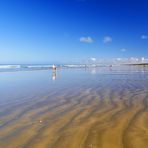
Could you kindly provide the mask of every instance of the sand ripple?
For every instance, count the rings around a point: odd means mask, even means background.
[[[0,122],[0,147],[5,148],[18,148],[22,147],[27,148],[147,148],[148,144],[148,88],[146,82],[140,83],[123,79],[124,80],[109,80],[104,83],[100,82],[103,85],[91,85],[79,86],[72,88],[68,88],[59,92],[54,92],[38,97],[32,97],[29,101],[25,101],[17,104],[12,104],[11,108],[6,106],[1,109]]]

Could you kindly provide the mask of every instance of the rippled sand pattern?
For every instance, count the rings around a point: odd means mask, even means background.
[[[141,75],[137,76],[139,78],[130,79],[131,76],[122,75],[116,78],[116,76],[112,77],[107,76],[104,78],[96,78],[96,81],[91,83],[85,83],[78,86],[71,87],[58,91],[51,92],[41,97],[34,97],[20,103],[15,103],[11,105],[11,109],[9,106],[1,106],[0,121],[0,147],[3,148],[147,148],[148,146],[148,79],[144,78],[141,79]]]

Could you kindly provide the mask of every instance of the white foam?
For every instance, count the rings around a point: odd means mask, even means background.
[[[51,68],[53,66],[51,65],[30,65],[25,67],[29,68]]]
[[[77,68],[81,67],[85,67],[85,65],[75,65],[69,64],[71,65],[64,65],[64,67]]]
[[[17,68],[21,68],[21,65],[0,65],[0,69],[6,69]]]

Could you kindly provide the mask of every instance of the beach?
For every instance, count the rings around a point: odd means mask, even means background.
[[[0,73],[0,135],[0,147],[5,148],[84,148],[147,148],[148,142],[148,67],[136,66],[124,66],[122,67],[108,67],[90,68],[60,69],[53,73],[52,70],[35,71],[5,72]]]

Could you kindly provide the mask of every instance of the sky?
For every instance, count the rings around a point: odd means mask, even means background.
[[[108,59],[122,57],[120,58],[139,57],[143,57],[148,58],[148,0],[0,0],[0,64],[14,64],[18,63],[22,64],[37,63],[51,63],[55,62],[59,63],[64,62],[75,62],[92,57],[100,59],[103,58]]]

